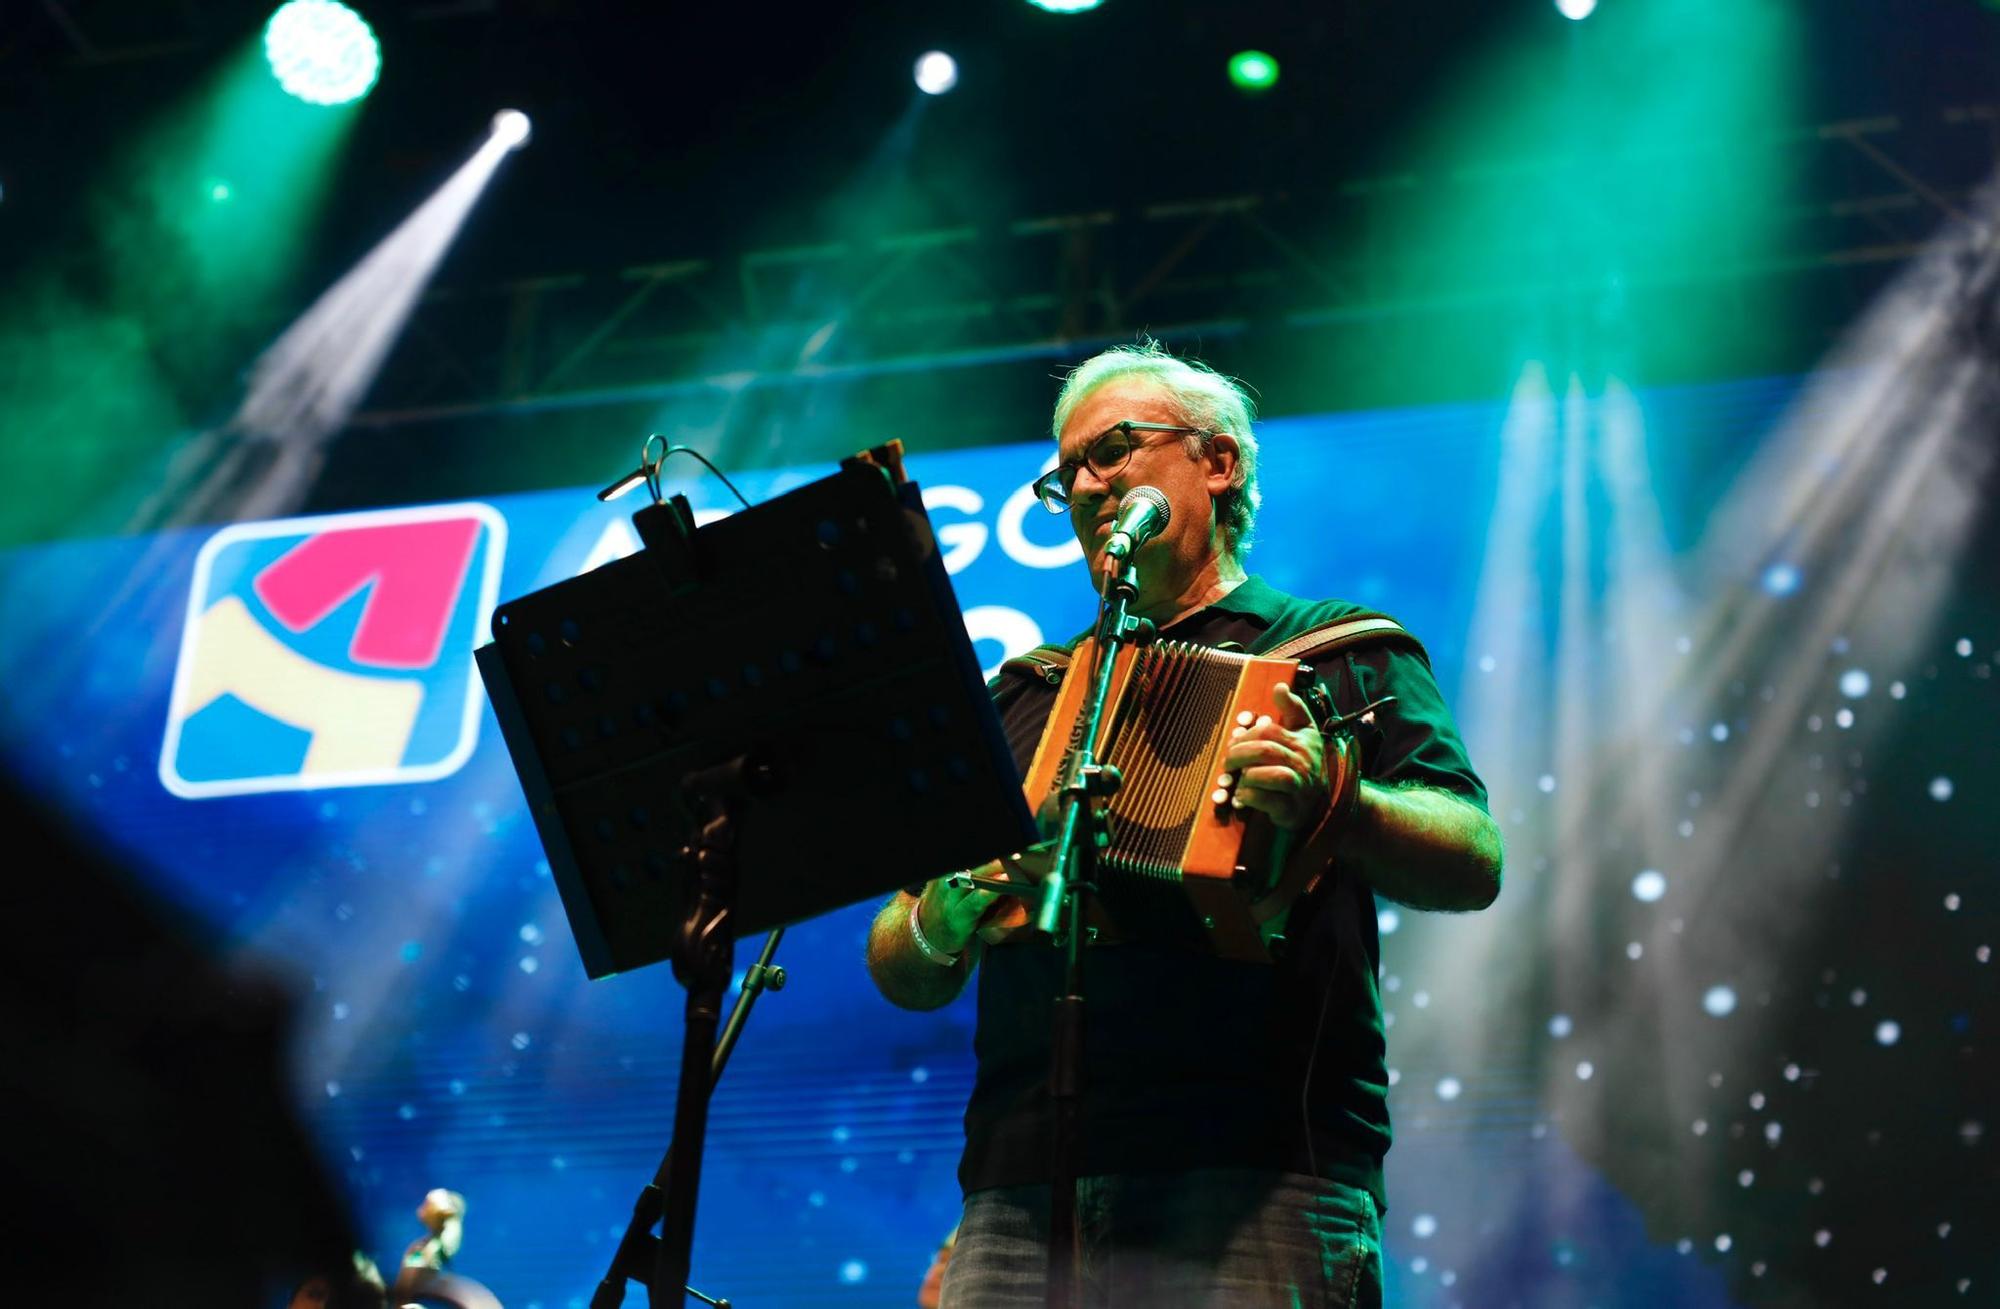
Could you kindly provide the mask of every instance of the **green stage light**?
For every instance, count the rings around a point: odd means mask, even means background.
[[[288,93],[311,104],[336,105],[358,100],[372,88],[380,72],[380,49],[373,31],[357,12],[334,0],[290,0],[274,13],[265,30],[264,49],[273,74]]]
[[[1261,51],[1248,50],[1239,52],[1231,57],[1228,68],[1230,79],[1235,86],[1247,92],[1263,92],[1275,85],[1279,76],[1279,66],[1275,58]]]
[[[209,183],[208,192],[209,199],[215,203],[225,203],[233,198],[233,189],[227,181],[218,179]]]
[[[1029,0],[1030,4],[1037,8],[1051,13],[1070,14],[1088,11],[1099,7],[1103,0]]]

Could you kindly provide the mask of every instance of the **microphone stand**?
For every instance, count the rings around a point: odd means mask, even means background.
[[[1042,883],[1036,926],[1054,937],[1065,956],[1063,990],[1054,1003],[1049,1084],[1052,1115],[1052,1176],[1046,1303],[1049,1309],[1072,1309],[1080,1303],[1081,1277],[1076,1202],[1085,1010],[1081,969],[1081,952],[1098,851],[1108,843],[1108,804],[1121,782],[1117,769],[1096,760],[1096,748],[1119,648],[1126,644],[1145,644],[1153,634],[1153,624],[1128,614],[1137,590],[1137,570],[1128,556],[1106,579],[1094,639],[1094,681],[1079,737],[1060,788],[1061,826],[1050,871]]]

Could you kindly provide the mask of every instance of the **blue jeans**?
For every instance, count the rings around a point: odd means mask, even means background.
[[[1196,1306],[1208,1309],[1377,1309],[1382,1305],[1381,1226],[1375,1204],[1368,1192],[1323,1179],[1259,1169],[1209,1169],[1178,1173],[1086,1177],[1077,1186],[1085,1305],[1121,1307]],[[1050,1188],[1034,1185],[978,1191],[968,1196],[944,1282],[941,1309],[1043,1309]]]

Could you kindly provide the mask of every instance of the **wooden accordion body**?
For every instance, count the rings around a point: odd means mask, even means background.
[[[1302,888],[1312,870],[1284,867],[1289,843],[1265,815],[1229,803],[1235,780],[1222,770],[1233,728],[1274,712],[1275,687],[1282,682],[1307,701],[1314,670],[1290,658],[1268,658],[1167,640],[1123,649],[1117,655],[1095,758],[1118,769],[1123,783],[1110,802],[1110,845],[1099,852],[1095,923],[1108,939],[1161,941],[1243,959],[1267,959],[1265,928],[1281,915]],[[1025,797],[1037,813],[1053,803],[1083,730],[1095,659],[1093,641],[1079,645],[1024,782]]]

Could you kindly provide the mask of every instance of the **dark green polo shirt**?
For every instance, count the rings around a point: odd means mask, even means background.
[[[1380,1162],[1390,1143],[1376,910],[1368,888],[1336,874],[1293,907],[1282,955],[1272,964],[1237,962],[1139,942],[1092,946],[1083,957],[1087,1011],[1081,1173],[1087,1175],[1229,1167],[1266,1167],[1327,1177],[1368,1189],[1386,1207]],[[1007,944],[987,949],[978,977],[977,1078],[968,1109],[960,1179],[965,1191],[1045,1181],[1050,1177],[1048,1073],[1051,1002],[1061,982],[1061,954],[1043,944]],[[1423,655],[1405,646],[1365,645],[1313,665],[1342,715],[1389,694],[1398,700],[1378,713],[1381,735],[1367,762],[1366,776],[1381,783],[1415,783],[1455,792],[1485,809],[1486,798]],[[1254,653],[1363,610],[1349,603],[1299,601],[1252,576],[1227,596],[1161,632],[1164,638],[1214,645],[1233,642]],[[994,695],[1019,767],[1025,774],[1058,688],[1012,665],[994,682]]]

